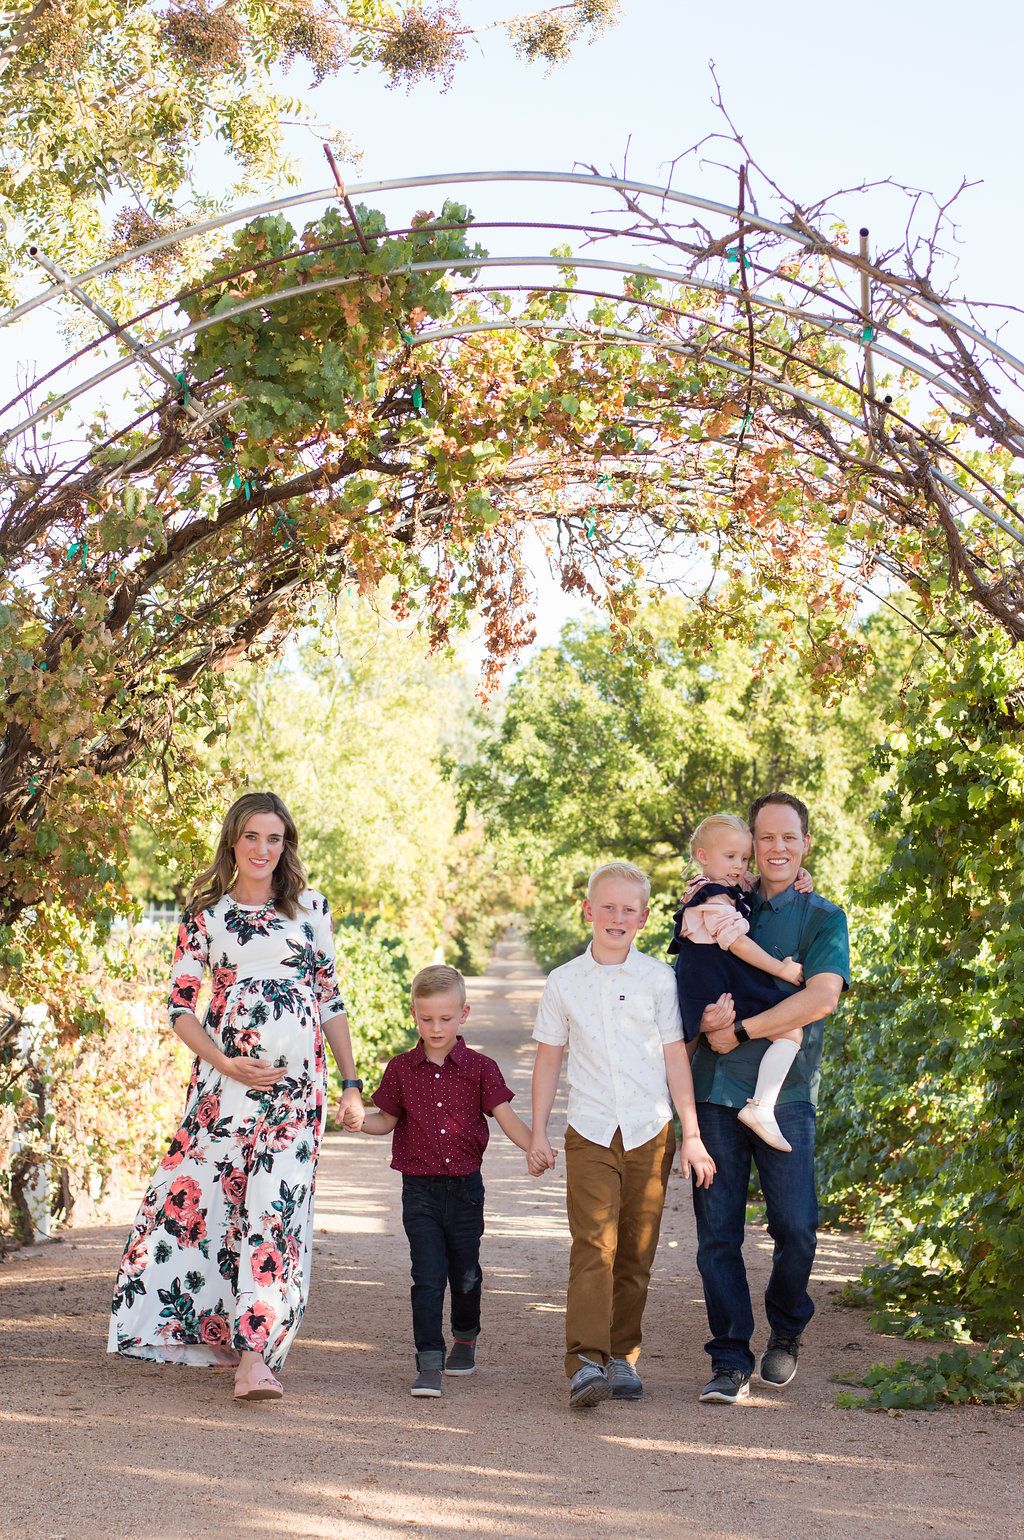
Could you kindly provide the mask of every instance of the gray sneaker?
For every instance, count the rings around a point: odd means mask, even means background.
[[[760,1362],[759,1375],[762,1382],[776,1388],[781,1388],[789,1384],[797,1373],[800,1337],[788,1338],[772,1332]]]
[[[451,1350],[448,1354],[445,1365],[445,1373],[451,1375],[468,1375],[473,1373],[476,1366],[475,1362],[476,1344],[474,1340],[467,1340],[461,1341],[456,1339],[453,1343]]]
[[[612,1356],[609,1360],[606,1372],[612,1388],[611,1393],[613,1399],[639,1400],[643,1396],[643,1383],[635,1367],[626,1360]]]
[[[569,1401],[570,1407],[583,1408],[594,1406],[608,1398],[612,1393],[612,1388],[604,1368],[591,1360],[584,1359],[579,1369],[571,1376]]]
[[[442,1393],[442,1372],[440,1368],[424,1368],[419,1370],[416,1378],[411,1388],[411,1394],[415,1397],[440,1397]]]
[[[713,1402],[731,1404],[750,1395],[750,1375],[737,1369],[723,1368],[713,1368],[713,1378],[704,1386],[699,1395],[700,1402]]]

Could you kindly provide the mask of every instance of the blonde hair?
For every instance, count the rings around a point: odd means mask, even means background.
[[[411,997],[413,1005],[420,999],[431,997],[450,992],[457,993],[460,1003],[465,1005],[466,997],[465,979],[458,970],[448,965],[439,964],[428,966],[420,970],[413,979],[411,987]]]
[[[727,829],[735,833],[741,833],[752,840],[751,830],[747,823],[737,816],[724,813],[716,813],[705,818],[700,822],[694,831],[689,844],[689,851],[692,858],[696,860],[698,851],[716,831]]]
[[[645,906],[650,898],[651,884],[649,876],[633,863],[622,861],[615,861],[601,865],[592,872],[588,881],[587,898],[592,901],[594,892],[600,881],[605,877],[633,881],[643,889]]]
[[[298,834],[296,825],[282,799],[272,792],[251,792],[242,795],[228,810],[223,821],[214,859],[210,866],[198,875],[192,887],[188,902],[189,909],[195,912],[213,907],[230,889],[237,875],[234,847],[240,839],[250,818],[258,813],[269,813],[278,817],[284,825],[283,849],[272,874],[272,894],[274,906],[290,919],[296,918],[299,897],[308,885],[307,877],[298,853]]]

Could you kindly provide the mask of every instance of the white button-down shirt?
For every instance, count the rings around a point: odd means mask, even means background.
[[[678,1004],[675,975],[668,965],[632,948],[622,965],[599,965],[589,945],[585,953],[552,971],[547,980],[533,1034],[534,1041],[568,1049],[568,1122],[582,1137],[607,1148],[620,1128],[625,1150],[634,1149],[658,1134],[673,1115],[662,1049],[665,1044],[681,1040],[684,1035]]]

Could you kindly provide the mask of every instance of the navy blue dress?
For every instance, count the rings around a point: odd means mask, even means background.
[[[759,1013],[787,998],[793,991],[785,982],[749,964],[716,944],[700,943],[678,935],[684,909],[700,906],[716,895],[725,894],[733,901],[738,912],[749,921],[751,913],[749,896],[742,887],[706,882],[676,912],[673,918],[673,938],[667,951],[673,955],[678,997],[686,1042],[698,1038],[703,1009],[726,992],[733,996],[737,1020]]]

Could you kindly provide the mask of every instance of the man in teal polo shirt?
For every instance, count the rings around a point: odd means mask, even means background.
[[[764,1298],[770,1333],[759,1371],[763,1383],[780,1388],[796,1375],[800,1338],[815,1309],[807,1291],[816,1248],[817,1202],[814,1178],[815,1114],[825,1020],[849,984],[849,947],[846,917],[842,909],[815,893],[798,894],[792,886],[810,845],[808,812],[801,800],[780,791],[757,799],[749,811],[760,881],[753,894],[749,937],[777,958],[793,957],[804,966],[804,986],[768,1009],[737,1021],[734,999],[727,994],[705,1009],[692,1068],[701,1137],[717,1168],[713,1185],[694,1191],[699,1266],[712,1336],[705,1348],[712,1360],[712,1377],[699,1396],[701,1400],[733,1403],[747,1395],[755,1361],[750,1346],[754,1323],[742,1249],[751,1159],[756,1163],[766,1207],[768,1230],[775,1243],[772,1272]],[[792,1028],[803,1027],[803,1041],[778,1098],[775,1118],[793,1150],[787,1154],[770,1147],[740,1124],[737,1113],[753,1095],[760,1061],[771,1039]]]

